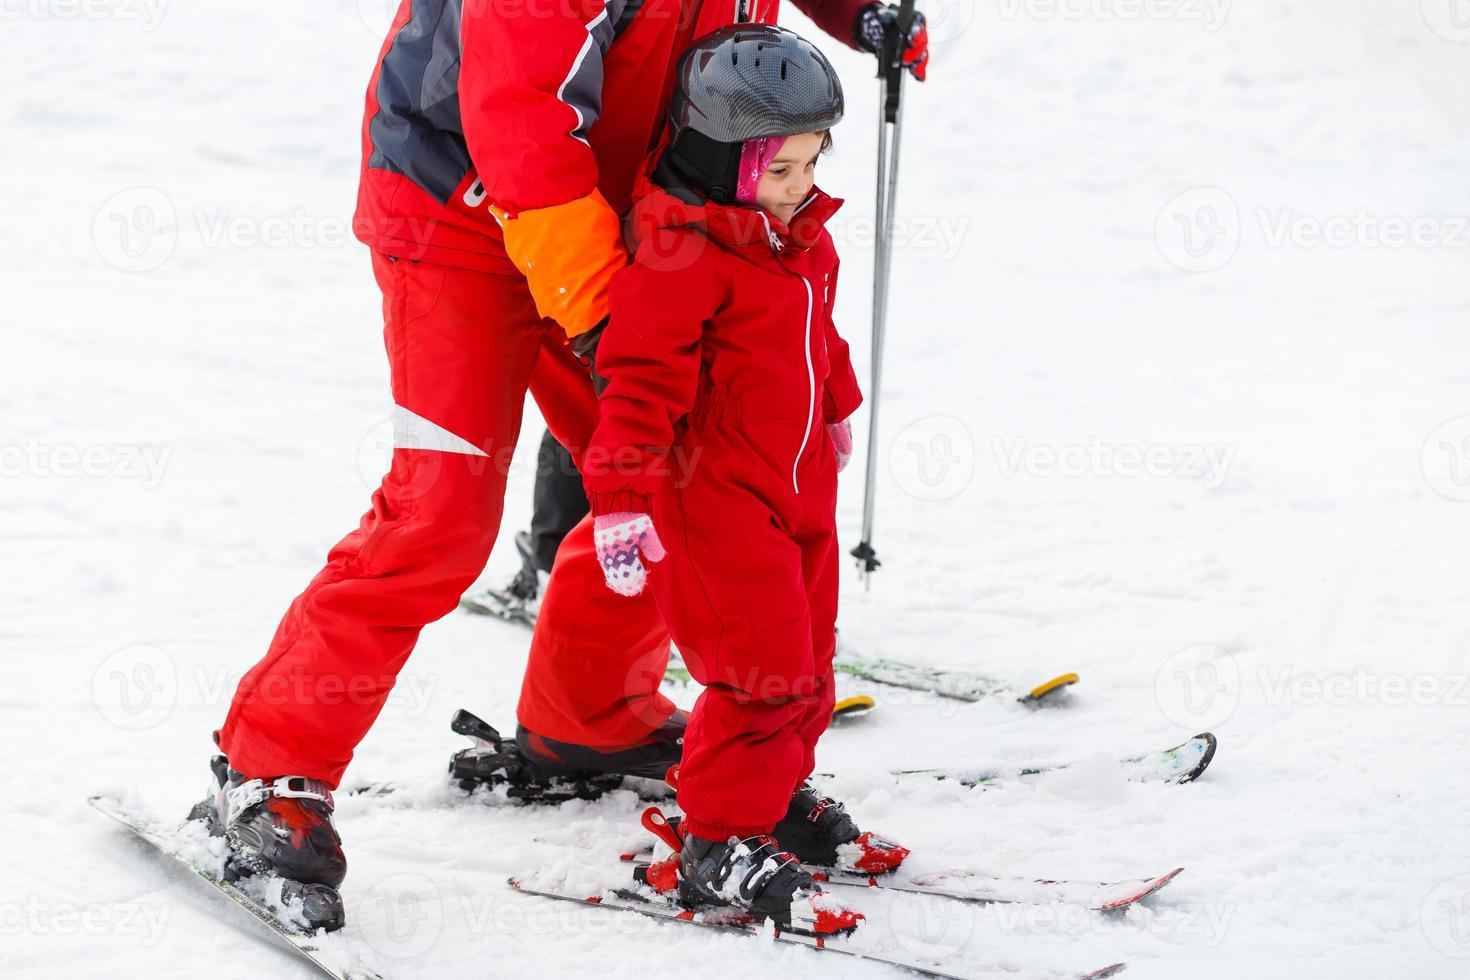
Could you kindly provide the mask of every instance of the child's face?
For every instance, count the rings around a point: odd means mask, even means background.
[[[755,203],[789,224],[796,209],[808,195],[813,185],[816,162],[820,154],[823,138],[822,133],[806,133],[788,137],[758,182],[755,194]]]

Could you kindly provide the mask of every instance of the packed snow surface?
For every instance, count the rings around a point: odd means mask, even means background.
[[[871,947],[1034,980],[1125,961],[1142,978],[1462,977],[1470,966],[1470,663],[1470,23],[1460,0],[951,0],[934,4],[932,80],[909,88],[879,446],[878,573],[867,589],[845,569],[841,634],[863,654],[989,674],[1025,687],[1070,670],[1082,676],[1061,705],[1034,710],[999,698],[972,705],[853,682],[879,709],[829,734],[819,763],[860,823],[913,847],[915,866],[1102,881],[1188,870],[1144,905],[1110,917],[1058,907],[975,906],[844,891],[870,918],[857,938]],[[282,611],[357,517],[385,465],[391,405],[368,254],[351,239],[363,90],[388,17],[385,0],[234,4],[156,0],[0,0],[0,116],[6,162],[0,192],[0,531],[6,546],[1,707],[0,973],[16,977],[308,976],[247,917],[85,804],[102,791],[178,819],[205,789],[210,741],[236,680],[263,652]],[[342,799],[337,816],[349,853],[347,948],[389,977],[901,976],[895,970],[514,894],[505,881],[520,872],[596,887],[617,877],[617,852],[642,837],[631,793],[547,810],[460,796],[444,779],[457,706],[510,729],[529,636],[521,629],[458,612],[429,627],[347,782],[397,781],[392,797]],[[849,111],[818,181],[849,202],[833,225],[844,258],[839,319],[867,373],[876,91],[870,60],[827,41],[848,86]],[[1191,787],[1130,783],[1118,759],[1208,729],[1221,737],[1214,768]],[[948,783],[895,784],[890,768],[1018,765],[1072,762],[1060,775],[973,792]],[[538,418],[530,405],[499,547],[481,583],[501,582],[517,563],[508,536],[527,521]],[[839,520],[848,547],[860,537],[860,464],[843,476]]]

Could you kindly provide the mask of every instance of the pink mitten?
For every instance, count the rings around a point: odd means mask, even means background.
[[[827,429],[835,448],[838,473],[842,472],[850,461],[853,451],[853,439],[850,420],[844,420],[838,423],[828,424]]]
[[[640,552],[651,562],[661,561],[666,555],[650,516],[645,513],[619,512],[597,516],[594,520],[595,545],[608,588],[618,594],[631,597],[641,593],[646,585],[647,571],[640,558]]]

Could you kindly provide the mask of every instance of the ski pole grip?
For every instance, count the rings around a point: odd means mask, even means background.
[[[896,123],[899,108],[903,67],[902,58],[903,50],[915,19],[915,0],[900,0],[896,22],[897,29],[886,41],[880,71],[883,81],[885,101],[884,106],[884,117],[887,123]]]

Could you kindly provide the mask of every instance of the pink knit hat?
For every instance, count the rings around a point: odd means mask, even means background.
[[[786,142],[787,136],[771,136],[751,139],[744,142],[740,159],[736,190],[736,199],[738,203],[749,205],[755,203],[756,188],[762,176]]]

